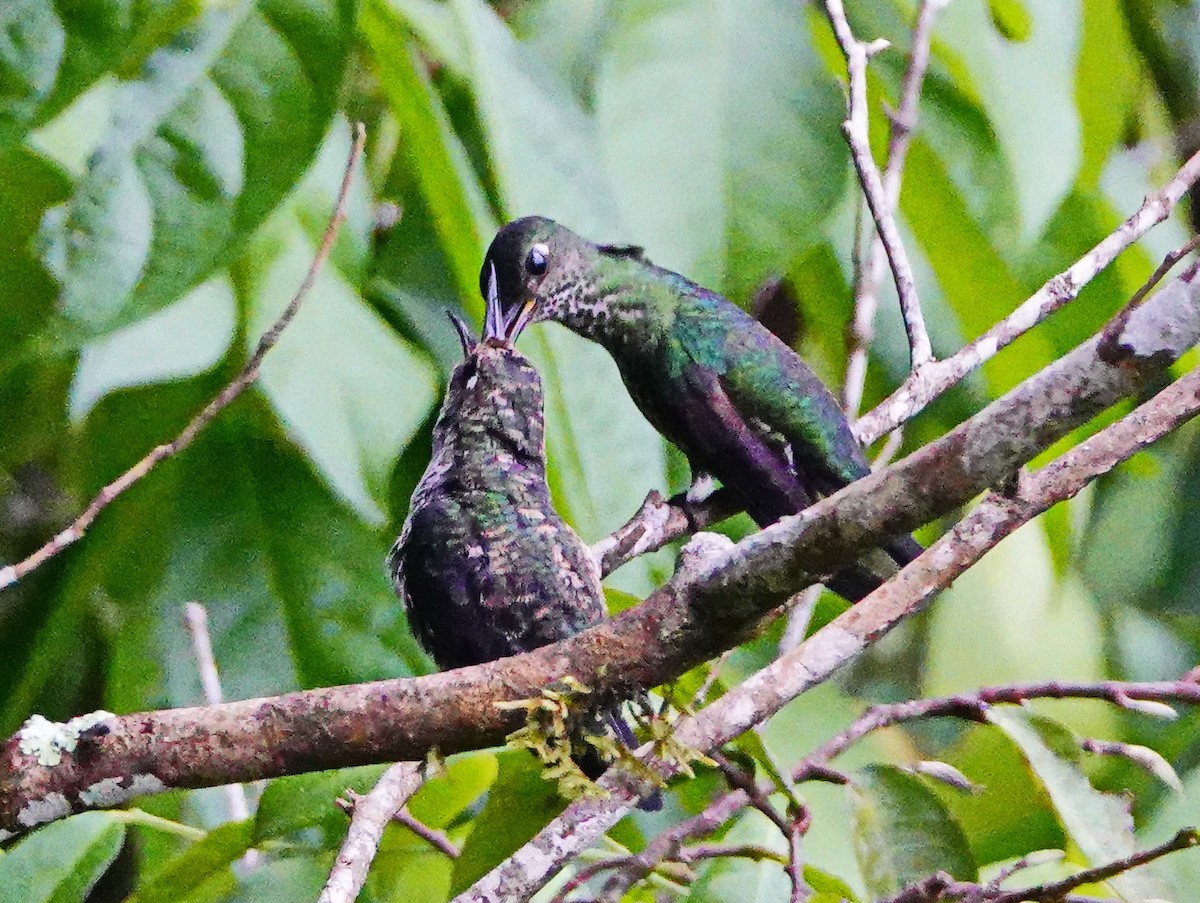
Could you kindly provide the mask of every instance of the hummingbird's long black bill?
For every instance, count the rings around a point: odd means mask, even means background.
[[[484,339],[500,339],[511,344],[515,341],[530,320],[535,303],[533,298],[507,312],[503,310],[499,299],[495,265],[490,263],[485,304]]]
[[[484,339],[505,339],[504,319],[499,300],[497,279],[494,263],[489,263],[489,271],[485,301],[485,310],[483,334]]]
[[[464,357],[471,355],[475,348],[476,342],[466,322],[451,310],[447,309],[445,313],[455,328],[463,350]]]

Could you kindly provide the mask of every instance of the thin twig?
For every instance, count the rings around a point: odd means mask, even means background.
[[[673,858],[677,861],[688,865],[709,859],[720,858],[741,858],[756,861],[769,861],[784,865],[787,857],[783,854],[758,845],[745,844],[743,845],[700,845],[681,848]]]
[[[1106,864],[1082,870],[1076,874],[1058,881],[1046,883],[1022,890],[1010,891],[990,898],[992,903],[1020,903],[1025,900],[1051,901],[1060,899],[1073,890],[1087,884],[1102,882],[1171,853],[1197,846],[1200,841],[1195,828],[1184,828],[1169,840],[1159,845]]]
[[[350,186],[365,143],[365,126],[356,123],[354,140],[331,217],[319,247],[299,288],[280,316],[260,339],[255,350],[236,377],[198,412],[176,438],[158,446],[100,491],[70,525],[25,559],[0,569],[0,590],[10,586],[81,538],[103,509],[162,462],[184,450],[214,418],[256,380],[263,357],[275,345],[315,283],[318,273],[331,252],[338,231],[346,216],[346,205]]]
[[[1002,868],[983,886],[985,891],[1000,891],[1003,883],[1017,873],[1024,870],[1053,862],[1061,861],[1065,856],[1065,851],[1048,849],[1034,851],[1021,857]]]
[[[420,763],[402,762],[389,767],[369,793],[361,796],[353,795],[353,812],[347,833],[327,882],[316,903],[353,903],[364,885],[371,864],[377,852],[386,825],[422,784]]]
[[[886,42],[864,43],[855,38],[848,22],[841,0],[825,0],[825,9],[838,43],[846,59],[849,83],[848,100],[848,115],[843,127],[857,174],[893,273],[911,352],[911,367],[915,371],[933,359],[931,346],[915,285],[911,266],[892,213],[894,205],[889,202],[878,168],[871,154],[869,135],[866,67],[870,56],[887,46]]]
[[[1175,702],[1200,703],[1200,684],[1184,676],[1181,680],[1136,683],[1115,681],[1083,682],[1048,681],[981,688],[972,692],[940,697],[876,705],[866,710],[846,728],[826,741],[795,766],[791,777],[798,782],[814,779],[823,779],[828,763],[871,732],[912,720],[947,717],[980,722],[985,720],[987,710],[992,706],[1002,704],[1019,704],[1036,699],[1092,699],[1106,701],[1123,708],[1138,710],[1140,702],[1168,703]]]
[[[741,505],[728,489],[721,488],[698,500],[690,500],[687,493],[681,493],[668,499],[655,490],[650,492],[636,513],[623,525],[608,536],[592,545],[591,552],[598,563],[603,576],[607,576],[626,562],[659,549],[673,541],[703,529],[741,511]]]
[[[1200,246],[1200,235],[1196,235],[1181,247],[1167,253],[1163,260],[1149,278],[1135,293],[1120,312],[1110,320],[1105,329],[1100,342],[1101,355],[1112,354],[1117,339],[1125,327],[1134,310],[1141,305],[1149,293],[1179,261]]]
[[[734,791],[711,803],[702,812],[677,824],[651,841],[640,854],[630,858],[605,884],[601,895],[603,899],[619,900],[632,886],[645,877],[663,861],[673,858],[684,843],[691,839],[710,835],[724,824],[733,815],[749,803],[749,797],[742,791]]]
[[[207,611],[201,603],[193,601],[185,604],[184,619],[189,631],[206,702],[210,705],[219,704],[224,700],[209,632]],[[245,787],[239,783],[225,785],[224,790],[231,821],[242,821],[249,817],[249,806]],[[257,859],[257,850],[248,850],[243,860],[247,867],[254,867]]]
[[[461,851],[448,837],[444,832],[432,828],[418,820],[408,812],[406,808],[401,808],[393,817],[394,821],[402,825],[419,837],[423,839],[436,849],[451,859],[458,859],[461,855]]]
[[[1172,179],[1160,190],[1146,197],[1140,207],[1118,227],[1066,270],[1053,277],[1005,318],[950,357],[929,363],[912,372],[892,395],[854,424],[855,433],[864,444],[869,444],[908,420],[970,372],[1077,296],[1081,289],[1110,264],[1123,251],[1138,240],[1154,226],[1166,220],[1187,191],[1200,177],[1200,151],[1183,164]]]
[[[1015,498],[989,494],[977,508],[895,577],[790,652],[781,656],[693,717],[680,718],[675,727],[675,741],[688,748],[711,750],[765,719],[805,691],[822,682],[902,621],[916,612],[1009,534],[1054,504],[1070,499],[1096,478],[1200,412],[1200,371],[1192,371],[1120,420],[1023,480]],[[577,800],[524,847],[457,898],[458,903],[488,899],[498,885],[531,895],[570,858],[623,817],[643,795],[654,791],[655,782],[634,777],[621,768],[612,768],[598,782],[609,796]],[[1183,700],[1200,701],[1200,684],[1173,684]],[[1137,698],[1136,693],[1089,691],[1117,703]],[[649,758],[645,762],[663,776],[670,776],[678,766]],[[747,804],[749,795],[739,790],[720,798],[724,805]]]
[[[908,65],[902,81],[899,107],[890,117],[889,145],[882,180],[885,208],[893,217],[898,207],[903,170],[917,119],[919,100],[929,60],[933,22],[937,14],[950,0],[920,0],[912,35]],[[856,263],[854,286],[854,314],[850,334],[850,346],[843,392],[843,405],[849,417],[857,418],[862,399],[869,350],[874,336],[874,322],[878,305],[878,293],[887,259],[883,243],[877,232],[872,237],[866,260]]]

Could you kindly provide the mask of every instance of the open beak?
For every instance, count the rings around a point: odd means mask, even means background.
[[[463,350],[464,357],[471,355],[475,348],[476,343],[466,322],[452,311],[447,309],[445,312],[455,328]]]
[[[531,322],[536,302],[534,298],[530,298],[519,307],[512,310],[504,320],[505,337],[510,343],[514,343],[523,330]]]
[[[514,342],[531,319],[535,305],[535,299],[530,298],[519,306],[505,312],[500,304],[495,267],[491,263],[489,271],[485,304],[485,316],[484,339],[500,339],[510,344]]]

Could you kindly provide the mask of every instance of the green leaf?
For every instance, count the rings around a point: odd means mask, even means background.
[[[423,64],[403,36],[403,27],[383,0],[367,0],[359,24],[368,41],[381,82],[401,128],[401,140],[443,248],[452,265],[462,306],[477,319],[483,319],[478,275],[484,240],[496,229],[482,189],[471,168],[464,148],[451,128],[447,114],[424,71]]]
[[[1075,103],[1075,73],[1083,27],[1082,0],[1065,1],[1038,2],[1028,39],[1015,44],[1000,35],[987,23],[988,11],[980,4],[951,4],[938,19],[938,32],[955,51],[970,75],[992,126],[1011,164],[1021,213],[1021,233],[1025,242],[1037,234],[1075,180],[1081,161],[1081,127]],[[1017,9],[1012,0],[1006,0],[1005,9]]]
[[[471,64],[468,75],[478,113],[487,137],[487,146],[506,211],[514,216],[537,213],[559,220],[586,235],[602,238],[618,224],[617,207],[603,173],[603,163],[596,141],[594,123],[544,66],[522,48],[496,13],[482,0],[453,0]]]
[[[1163,802],[1139,836],[1139,849],[1166,841],[1182,828],[1196,823],[1200,804],[1200,772],[1194,769],[1183,778],[1184,789],[1182,793],[1173,794]],[[1200,854],[1193,850],[1173,854],[1146,867],[1145,871],[1168,882],[1171,892],[1166,895],[1177,903],[1200,903]]]
[[[301,9],[283,0],[241,0],[212,6],[151,55],[135,78],[119,82],[113,99],[111,122],[70,202],[48,214],[42,225],[43,260],[61,284],[61,310],[73,324],[97,334],[166,305],[203,279],[249,236],[294,184],[318,147],[332,115],[353,17],[351,0],[320,0]]]
[[[140,885],[125,903],[176,903],[211,880],[227,873],[231,865],[253,845],[253,821],[229,822],[209,832],[205,838],[195,843]]]
[[[933,270],[940,288],[958,318],[965,337],[978,335],[1010,312],[1027,295],[1009,263],[1005,261],[956,186],[939,156],[919,137],[911,144],[901,208]],[[984,366],[984,373],[998,396],[1054,357],[1045,334],[1036,330],[1021,340],[1022,356],[1014,349],[992,359]],[[980,285],[988,285],[988,292],[979,292]]]
[[[42,0],[13,0],[0,9],[0,146],[16,137],[34,118],[39,107],[51,93],[63,54],[66,36],[64,27],[53,5]]]
[[[854,838],[860,867],[872,898],[889,896],[937,871],[944,871],[962,881],[974,881],[978,875],[975,862],[962,829],[938,798],[921,780],[892,766],[874,765],[855,776],[849,790],[854,822]]]
[[[1033,24],[1030,14],[1021,0],[988,0],[988,6],[992,21],[998,32],[1009,41],[1022,42],[1029,40],[1033,29]]]
[[[48,160],[23,147],[11,147],[0,151],[0,183],[21,186],[21,191],[0,191],[0,222],[4,223],[7,238],[0,245],[0,335],[15,348],[19,340],[34,334],[53,309],[55,287],[49,274],[30,251],[29,244],[46,209],[66,198],[70,191],[70,181],[64,172]]]
[[[445,827],[469,806],[498,779],[499,765],[496,755],[484,751],[454,756],[445,761],[445,773],[425,781],[408,806],[410,813],[421,822],[435,828]]]
[[[360,179],[349,221],[327,266],[323,268],[294,321],[262,364],[259,385],[295,441],[305,450],[335,490],[369,520],[383,523],[389,476],[396,457],[421,425],[437,398],[437,374],[425,357],[397,336],[374,310],[365,304],[354,287],[366,266],[368,202]],[[247,343],[252,347],[287,305],[315,252],[339,186],[350,147],[345,127],[334,128],[309,176],[288,203],[257,234],[242,263],[239,289],[248,306]]]
[[[762,903],[790,899],[792,886],[782,864],[768,860],[758,861],[742,858],[720,858],[709,861],[701,867],[688,899],[702,903],[724,903],[728,901],[746,901],[750,903]],[[752,809],[740,817],[721,842],[727,845],[753,845],[786,855],[787,844],[778,828],[761,813]]]
[[[215,277],[163,309],[126,327],[117,330],[83,347],[70,392],[70,416],[77,422],[82,420],[101,397],[114,390],[195,375],[212,367],[222,359],[234,335],[237,317],[236,298],[227,278]]]
[[[101,812],[89,812],[52,823],[34,832],[0,857],[0,887],[21,892],[20,903],[75,903],[84,899],[118,854],[125,836],[125,827],[109,815]]]
[[[325,884],[332,866],[332,855],[299,855],[269,861],[252,870],[240,880],[235,891],[221,903],[295,903],[299,901],[316,900]]]
[[[303,829],[321,825],[328,828],[327,837],[343,834],[349,818],[335,803],[348,789],[360,794],[370,791],[386,769],[387,765],[371,765],[283,777],[271,781],[263,792],[253,823],[253,844],[269,839],[284,838]]]
[[[1090,865],[1100,865],[1131,855],[1136,849],[1129,803],[1126,799],[1097,791],[1079,767],[1080,749],[1076,737],[1060,724],[1047,718],[1011,707],[994,707],[987,712],[987,719],[1002,730],[1021,750],[1033,775],[1044,787],[1069,838],[1081,851]],[[1121,893],[1137,898],[1163,896],[1162,892],[1144,872],[1133,871],[1111,879],[1111,885]]]
[[[476,817],[472,831],[463,847],[461,856],[456,860],[451,888],[452,894],[460,893],[522,846],[565,808],[566,802],[558,795],[554,782],[543,779],[541,765],[525,750],[506,750],[498,754],[499,771],[482,812]]]
[[[819,227],[835,207],[847,184],[847,151],[839,127],[845,114],[842,96],[811,44],[804,17],[787,0],[689,0],[685,2],[647,1],[619,4],[597,81],[597,117],[606,161],[624,221],[637,243],[646,245],[653,260],[739,298],[746,298],[767,275],[784,271],[793,257],[821,238]]]
[[[1141,71],[1119,0],[1086,0],[1083,7],[1083,27],[1075,85],[1075,96],[1082,127],[1083,158],[1079,175],[1080,187],[1095,188],[1112,151],[1121,143],[1141,91],[1140,83]]]

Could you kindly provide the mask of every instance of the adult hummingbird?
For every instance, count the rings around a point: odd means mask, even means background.
[[[492,241],[481,270],[481,292],[498,294],[501,336],[512,342],[529,322],[555,320],[609,351],[635,404],[656,429],[685,453],[695,476],[711,474],[735,494],[758,525],[769,524],[869,473],[868,462],[835,397],[796,353],[734,303],[678,274],[650,263],[639,247],[595,244],[547,218],[528,217],[505,224]],[[886,542],[886,554],[874,553],[834,576],[828,585],[855,602],[921,552],[921,547],[907,535]]]
[[[413,632],[443,671],[522,653],[561,640],[600,621],[606,616],[598,565],[583,541],[555,511],[547,484],[544,445],[543,389],[536,368],[500,334],[499,308],[494,293],[489,302],[483,341],[475,342],[465,324],[451,316],[463,346],[464,360],[454,368],[434,430],[431,461],[414,492],[401,534],[386,558],[396,592],[404,602]],[[588,776],[595,779],[607,766],[596,749],[579,739],[572,757]],[[633,734],[614,707],[602,715],[625,745],[635,746]],[[581,726],[586,732],[603,733],[599,718],[589,718]]]

